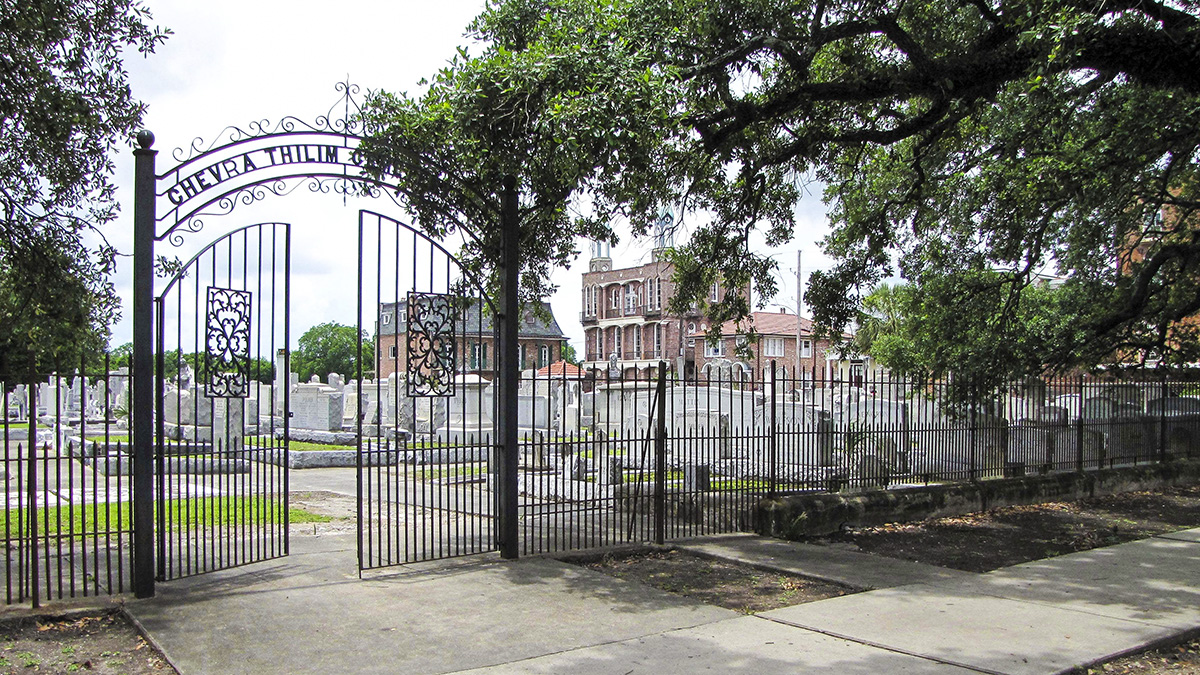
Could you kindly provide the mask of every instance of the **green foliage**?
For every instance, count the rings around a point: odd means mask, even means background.
[[[108,321],[117,312],[117,301],[99,270],[76,257],[68,250],[70,245],[55,230],[44,229],[29,233],[25,241],[30,246],[17,256],[5,252],[5,243],[0,243],[0,380],[29,382],[54,371],[70,372],[79,366],[84,355],[101,353],[106,342]]]
[[[391,176],[423,229],[438,238],[464,227],[474,234],[460,254],[470,271],[496,287],[502,189],[506,179],[517,180],[522,263],[521,294],[528,305],[551,293],[549,267],[565,264],[577,255],[576,238],[612,239],[611,218],[629,212],[636,230],[645,231],[657,216],[648,206],[654,188],[673,180],[652,170],[662,162],[663,141],[677,123],[670,114],[675,99],[670,69],[654,66],[651,57],[665,27],[624,14],[624,5],[572,0],[548,4],[534,0],[516,0],[489,5],[468,29],[480,45],[477,55],[463,48],[447,67],[435,75],[422,97],[378,92],[367,101],[363,118],[368,136],[358,150],[368,171]]]
[[[909,332],[916,319],[913,315],[917,298],[910,286],[902,284],[890,285],[883,282],[862,299],[862,308],[857,321],[857,327],[851,345],[856,352],[870,356],[877,362],[895,373],[913,373],[919,370]]]
[[[4,44],[3,66],[0,70],[0,285],[0,379],[27,381],[78,363],[81,352],[99,352],[119,306],[107,275],[113,268],[115,251],[105,243],[90,251],[84,244],[84,233],[116,218],[112,154],[132,137],[139,127],[144,106],[132,98],[122,60],[126,48],[149,54],[167,35],[146,25],[150,13],[136,0],[66,2],[62,0],[0,1],[0,37]]]
[[[818,323],[835,335],[859,316],[862,297],[882,279],[898,274],[911,285],[930,318],[945,322],[910,344],[921,367],[995,377],[1123,359],[1188,363],[1200,358],[1200,327],[1182,320],[1200,311],[1200,236],[1193,213],[1199,205],[1200,23],[1195,4],[1038,2],[985,0],[969,3],[740,0],[511,0],[491,5],[473,27],[487,42],[480,57],[456,59],[421,100],[380,97],[368,115],[379,135],[365,150],[375,168],[400,174],[422,166],[456,191],[423,185],[431,195],[455,194],[452,211],[488,229],[496,222],[495,189],[501,175],[522,175],[527,214],[546,204],[529,256],[548,265],[563,262],[573,235],[606,236],[605,218],[620,214],[642,229],[669,205],[710,216],[673,255],[680,281],[673,309],[704,306],[714,324],[750,310],[740,293],[708,306],[703,299],[711,282],[739,290],[750,280],[764,297],[774,293],[773,261],[749,251],[751,233],[758,229],[769,246],[787,242],[796,228],[795,208],[811,180],[823,183],[834,231],[823,244],[836,266],[813,275],[807,295]],[[586,193],[590,217],[567,221],[565,203]],[[1049,300],[1032,283],[1042,274],[1066,279]],[[430,204],[420,208],[423,224],[450,224]],[[955,344],[999,348],[966,355]]]
[[[1074,326],[1064,305],[1068,298],[1062,291],[1043,284],[1014,290],[1007,285],[1012,282],[1005,274],[989,271],[979,271],[930,280],[919,290],[911,285],[880,285],[864,297],[853,347],[894,372],[920,378],[968,375],[975,390],[988,391],[1004,385],[1015,374],[1038,374],[1044,370],[1043,357],[1052,346],[1070,340]],[[1021,303],[1013,308],[1003,306],[1014,301]],[[969,305],[972,311],[960,310]]]
[[[126,342],[110,350],[110,367],[114,369],[122,367],[132,368],[133,347],[132,342]]]
[[[568,343],[564,342],[561,349],[561,356],[562,360],[573,365],[578,366],[582,366],[582,361],[578,356],[573,346]]]
[[[297,349],[292,355],[290,368],[299,375],[301,381],[308,381],[314,373],[324,380],[331,373],[338,373],[349,379],[357,376],[358,344],[361,343],[364,374],[373,372],[374,356],[374,345],[365,332],[356,338],[357,328],[333,322],[329,322],[309,328],[299,339]]]

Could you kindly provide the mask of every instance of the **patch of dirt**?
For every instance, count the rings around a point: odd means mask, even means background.
[[[324,491],[315,491],[311,492],[293,492],[289,494],[289,507],[332,518],[330,522],[316,523],[292,523],[289,528],[292,534],[309,535],[319,535],[353,533],[357,530],[357,513],[358,505],[355,497]]]
[[[747,614],[844,595],[857,591],[844,586],[794,575],[765,571],[739,563],[715,560],[672,549],[663,551],[626,552],[615,554],[606,554],[597,559],[578,561],[581,566],[619,578],[640,582],[662,590],[692,598],[705,603],[739,611]]]
[[[1136,540],[1163,533],[1200,526],[1200,486],[1188,486],[1091,498],[1078,501],[998,508],[981,513],[872,527],[848,529],[836,536],[809,542],[839,545],[861,551],[972,572],[984,572],[1025,562]]]
[[[155,649],[145,641],[135,628],[118,613],[105,613],[96,615],[68,618],[30,617],[0,621],[0,673],[7,675],[19,673],[80,673],[140,675],[165,675],[177,673]]]
[[[1128,656],[1080,671],[1087,675],[1200,675],[1200,639],[1195,639],[1185,643]]]

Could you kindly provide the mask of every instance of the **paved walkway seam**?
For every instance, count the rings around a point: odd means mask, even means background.
[[[691,625],[682,626],[666,631],[655,631],[631,637],[619,638],[574,647],[566,649],[538,654],[510,661],[504,661],[492,664],[470,666],[470,667],[443,672],[442,675],[452,675],[456,673],[470,672],[487,668],[491,668],[538,660],[550,656],[573,653],[611,645],[616,645],[637,640],[641,640],[678,631],[689,630],[730,620],[729,618],[722,618]]]
[[[1157,535],[1153,538],[1165,539],[1193,544],[1200,544],[1195,537],[1195,529],[1189,529],[1176,532]],[[1193,536],[1181,536],[1186,533],[1192,533]]]
[[[1009,675],[1000,671],[995,671],[967,664],[939,658],[875,642],[809,626],[791,622],[780,619],[755,615],[755,617],[783,625],[808,631],[882,650],[946,665],[952,666],[990,675]]]

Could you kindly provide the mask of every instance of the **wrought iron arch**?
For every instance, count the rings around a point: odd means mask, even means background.
[[[306,188],[310,192],[355,197],[387,197],[403,209],[404,205],[396,196],[396,182],[365,175],[354,153],[362,139],[358,85],[343,81],[334,88],[342,95],[328,111],[311,122],[289,115],[272,124],[269,120],[254,121],[244,127],[228,126],[210,143],[197,136],[186,148],[175,148],[171,154],[176,163],[168,170],[154,176],[155,226],[154,240],[182,246],[184,234],[201,232],[206,218],[228,215],[240,205],[249,205],[274,196],[285,196]],[[478,234],[465,225],[458,229],[478,244]],[[156,208],[164,201],[164,209]]]

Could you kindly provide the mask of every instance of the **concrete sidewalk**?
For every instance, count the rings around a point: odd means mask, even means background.
[[[1200,624],[1200,529],[975,575],[952,572],[853,552],[738,535],[697,540],[684,546],[703,553],[879,589],[747,617],[543,557],[507,562],[488,556],[450,563],[416,565],[360,580],[355,573],[354,536],[293,537],[292,557],[160,585],[157,598],[129,603],[128,608],[184,675],[255,673],[655,673],[791,673],[817,671],[848,673],[1056,673],[1192,633]]]

